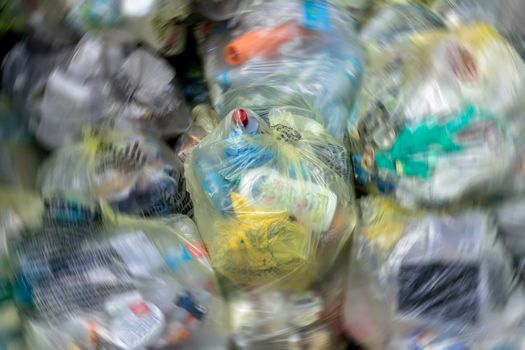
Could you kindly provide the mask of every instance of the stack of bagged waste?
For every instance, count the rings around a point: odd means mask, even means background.
[[[270,109],[266,120],[247,109],[239,108],[228,114],[214,131],[195,147],[185,163],[187,182],[195,207],[195,219],[208,250],[212,265],[225,282],[232,315],[233,338],[240,349],[285,349],[298,348],[335,349],[340,347],[329,324],[338,315],[328,302],[331,298],[323,293],[334,294],[333,301],[340,304],[340,289],[324,290],[329,284],[341,282],[341,274],[335,276],[335,282],[330,282],[331,272],[338,269],[338,255],[343,252],[357,220],[348,154],[344,146],[327,132],[322,125],[309,117],[310,111],[291,107]]]
[[[111,350],[199,349],[210,350],[347,350],[350,338],[363,350],[525,350],[525,101],[525,46],[523,0],[227,0],[27,0],[0,2],[0,32],[19,31],[21,40],[3,58],[0,103],[0,183],[36,189],[40,196],[18,189],[0,189],[0,349]],[[35,143],[53,152],[40,166],[44,153]]]
[[[362,224],[353,241],[344,312],[345,330],[367,349],[522,349],[525,345],[522,334],[525,317],[524,289],[520,278],[522,251],[520,247],[520,213],[523,181],[525,106],[521,98],[525,84],[525,67],[515,33],[502,25],[500,14],[487,10],[492,7],[502,11],[503,2],[436,2],[424,6],[412,3],[384,5],[362,28],[360,35],[367,48],[366,70],[349,129],[356,185],[369,196],[361,199]]]
[[[193,212],[192,202],[186,189],[183,166],[178,157],[162,142],[150,136],[104,128],[94,128],[87,131],[82,141],[59,149],[42,166],[38,175],[38,187],[45,197],[74,195],[94,200],[105,199],[116,212],[146,217],[158,217],[177,213],[191,216]]]
[[[83,127],[93,123],[110,120],[120,126],[148,132],[162,137],[177,136],[187,130],[191,123],[191,117],[181,92],[176,82],[174,69],[158,55],[144,48],[129,47],[102,37],[84,36],[75,48],[67,47],[60,50],[36,48],[37,44],[25,43],[17,45],[8,55],[4,61],[3,85],[15,108],[27,118],[30,126],[39,141],[45,146],[52,149],[78,140]]]
[[[139,220],[128,217],[114,216],[106,207],[82,201],[55,197],[43,201],[44,205],[32,214],[30,224],[8,225],[4,231],[5,247],[13,278],[12,297],[16,303],[23,321],[24,334],[29,347],[36,349],[97,349],[101,347],[119,349],[161,349],[177,347],[183,349],[226,349],[227,342],[225,305],[219,296],[219,290],[196,227],[189,218],[181,215],[168,217],[162,220]]]

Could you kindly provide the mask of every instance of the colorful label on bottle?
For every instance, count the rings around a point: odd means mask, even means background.
[[[305,0],[304,3],[304,11],[303,26],[308,29],[326,31],[330,29],[331,23],[330,25],[329,9],[327,0]]]
[[[270,168],[258,168],[247,172],[247,173],[241,177],[240,190],[241,195],[256,206],[261,208],[287,210],[299,220],[305,223],[315,231],[326,231],[330,226],[334,216],[337,204],[337,197],[331,190],[326,187],[306,181],[295,180],[281,175],[278,171]]]

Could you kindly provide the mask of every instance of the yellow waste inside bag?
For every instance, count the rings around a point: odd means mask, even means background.
[[[188,187],[195,205],[195,218],[203,239],[208,247],[212,263],[217,270],[239,288],[273,287],[289,290],[301,290],[308,287],[333,266],[341,249],[345,246],[356,223],[356,218],[351,181],[352,176],[347,152],[344,146],[334,138],[305,110],[294,108],[275,108],[268,113],[268,123],[249,110],[235,109],[223,120],[221,124],[194,149],[185,164]]]

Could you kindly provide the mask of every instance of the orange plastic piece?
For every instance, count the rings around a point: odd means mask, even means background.
[[[302,34],[301,28],[297,25],[293,23],[286,23],[270,29],[255,30],[248,32],[231,42],[224,48],[225,61],[232,65],[239,65],[256,56],[261,56],[269,58],[277,53],[277,52],[282,45]]]

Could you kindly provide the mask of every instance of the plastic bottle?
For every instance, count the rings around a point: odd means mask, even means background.
[[[242,176],[239,188],[242,196],[259,207],[287,210],[299,219],[298,220],[306,223],[315,231],[324,231],[329,229],[334,218],[337,206],[337,195],[327,188],[311,182],[296,180],[282,176],[278,171],[267,167],[262,167],[248,171]]]

